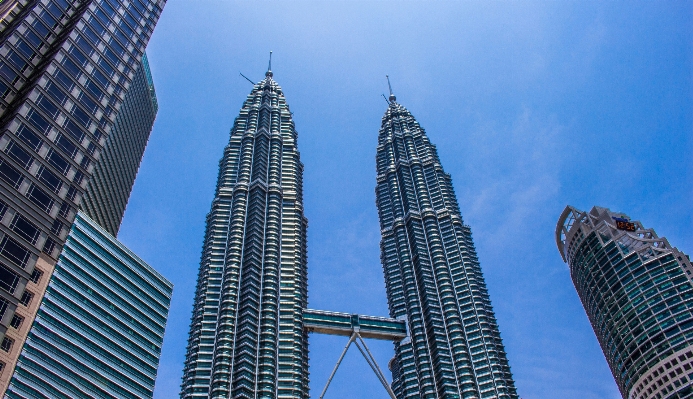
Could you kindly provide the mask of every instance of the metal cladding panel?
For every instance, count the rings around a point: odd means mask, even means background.
[[[150,71],[145,54],[135,73],[134,78],[115,120],[112,132],[107,139],[106,144],[87,187],[81,206],[82,210],[101,225],[112,235],[117,235],[154,122],[158,108]]]
[[[429,140],[424,131],[408,110],[396,102],[396,98],[391,94],[390,104],[383,118],[378,140],[376,201],[381,225],[381,259],[385,276],[390,318],[406,318],[410,337],[395,345],[395,358],[389,363],[393,374],[393,389],[399,398],[518,398],[469,228],[463,224],[450,176],[444,172],[435,147]]]
[[[303,213],[302,180],[303,166],[300,161],[296,133],[290,110],[280,87],[268,71],[265,79],[253,87],[231,129],[230,139],[220,163],[216,193],[207,221],[206,233],[200,266],[180,396],[184,398],[250,398],[263,397],[308,398],[308,346],[302,320],[303,310],[307,304],[307,290],[306,219]]]
[[[638,221],[633,222],[625,215],[597,206],[587,213],[568,206],[559,220],[556,232],[557,243],[562,256],[569,266],[572,280],[623,397],[631,399],[646,399],[658,397],[687,398],[693,393],[690,388],[691,372],[693,364],[693,285],[691,279],[693,268],[687,256],[670,245],[666,238],[658,237],[653,229],[647,229]]]
[[[80,213],[75,220],[22,351],[6,394],[10,398],[40,398],[51,397],[88,398],[97,397],[152,398],[173,285],[85,215]]]

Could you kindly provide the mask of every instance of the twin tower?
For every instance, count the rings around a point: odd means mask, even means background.
[[[391,94],[378,137],[376,198],[381,228],[381,256],[391,319],[307,310],[307,223],[303,207],[303,165],[300,160],[296,129],[284,95],[269,69],[264,80],[255,85],[236,118],[220,165],[215,197],[206,221],[206,231],[196,290],[180,398],[309,398],[308,333],[318,332],[351,334],[350,344],[358,336],[377,338],[390,337],[395,341],[395,355],[389,364],[393,380],[387,391],[396,398],[518,398],[469,228],[463,222],[450,177],[443,170],[435,148],[413,116]],[[383,383],[387,384],[376,364],[374,369]],[[401,323],[403,334],[398,336],[396,323]]]

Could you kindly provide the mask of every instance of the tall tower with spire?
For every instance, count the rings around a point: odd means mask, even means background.
[[[435,146],[430,142],[424,130],[408,110],[398,103],[390,87],[389,106],[383,118],[378,138],[376,199],[381,227],[381,259],[385,276],[390,317],[408,320],[409,338],[395,344],[395,356],[389,364],[393,374],[393,390],[398,398],[518,398],[496,321],[472,239],[470,227],[464,224],[454,192],[450,175],[444,172]]]
[[[308,398],[308,355],[307,336],[303,324],[303,311],[307,304],[307,274],[306,219],[303,212],[302,179],[303,168],[297,146],[297,135],[291,113],[281,88],[273,79],[271,62],[264,80],[254,85],[231,129],[230,139],[220,163],[216,194],[207,218],[204,246],[201,260],[180,396],[184,398]]]

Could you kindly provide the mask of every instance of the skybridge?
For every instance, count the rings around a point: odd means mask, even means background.
[[[303,324],[306,332],[333,335],[348,336],[349,340],[339,358],[319,398],[323,398],[339,366],[351,344],[355,344],[392,399],[397,399],[389,384],[363,339],[367,338],[399,342],[408,337],[406,321],[402,320],[380,317],[309,309],[305,309],[303,313]]]

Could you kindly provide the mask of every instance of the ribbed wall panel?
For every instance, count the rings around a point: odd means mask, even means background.
[[[449,175],[443,171],[436,149],[409,111],[393,100],[383,118],[378,140],[376,194],[382,234],[381,253],[391,318],[407,318],[411,337],[395,345],[396,356],[390,366],[393,373],[393,389],[399,398],[518,398],[472,239],[469,227],[464,225]]]
[[[297,136],[288,106],[281,89],[268,71],[266,79],[256,85],[244,103],[231,131],[231,136],[221,161],[215,198],[208,218],[181,390],[181,398],[308,398],[308,356],[307,337],[302,324],[302,312],[307,303],[306,258],[306,220],[303,214],[302,195],[302,166],[297,148]]]

